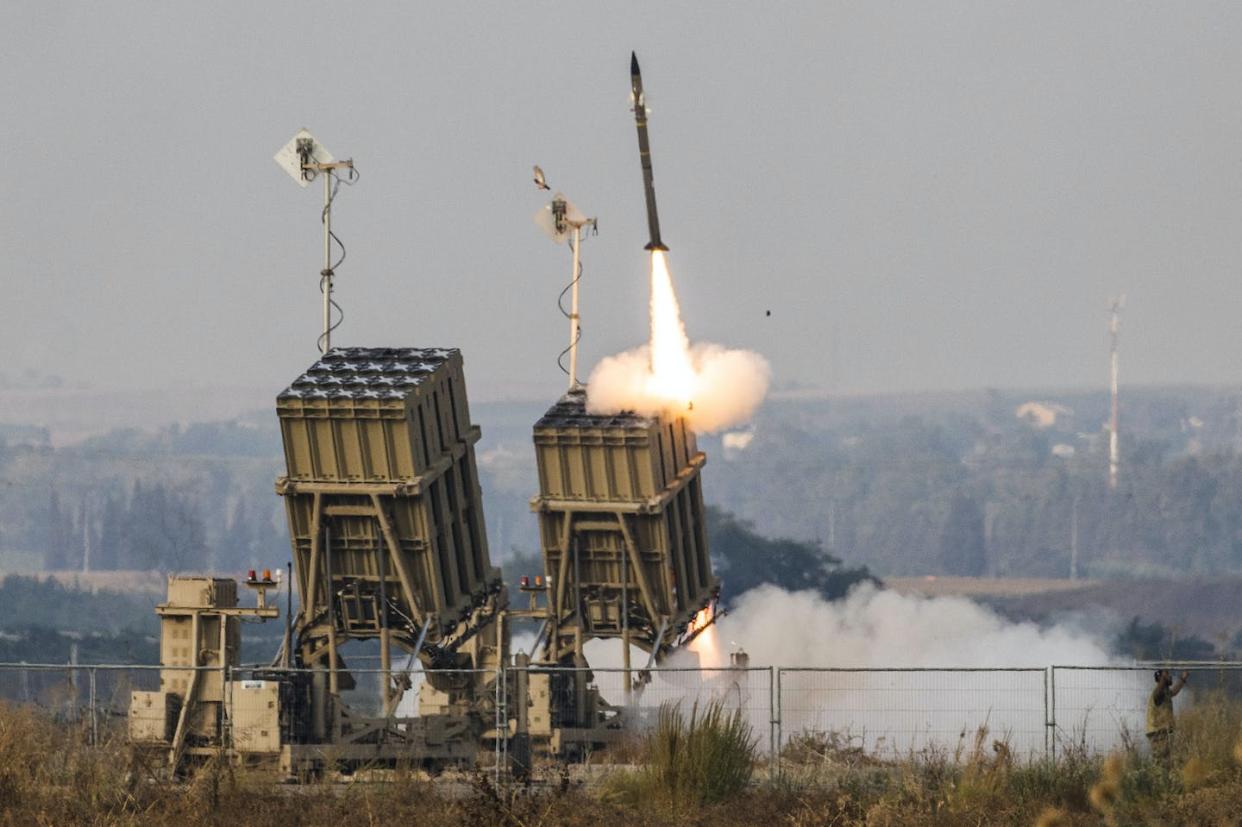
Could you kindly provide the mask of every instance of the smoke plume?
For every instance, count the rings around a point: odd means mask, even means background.
[[[838,742],[876,754],[898,756],[933,745],[951,751],[984,730],[1005,743],[1015,756],[1045,756],[1053,741],[1104,752],[1125,744],[1129,733],[1141,730],[1152,674],[1111,659],[1102,640],[1071,627],[1014,623],[965,598],[907,596],[869,586],[858,587],[843,600],[829,603],[813,592],[790,592],[768,585],[743,593],[730,613],[664,662],[635,702],[647,707],[680,702],[684,708],[713,697],[742,712],[757,734],[769,733],[775,695],[779,701],[782,744],[804,733],[831,733]],[[623,698],[624,674],[607,671],[622,664],[616,641],[593,640],[586,649],[602,692],[610,698]],[[729,654],[740,647],[748,653],[751,671],[732,669]],[[635,650],[632,661],[641,670],[647,655]],[[1046,666],[1079,667],[1059,670],[1051,680]],[[777,681],[766,667],[786,667]],[[1183,709],[1195,701],[1190,695],[1179,700]]]
[[[923,598],[862,586],[840,601],[830,603],[811,592],[792,593],[766,585],[741,595],[734,610],[694,641],[691,653],[672,657],[670,665],[695,665],[727,667],[696,682],[688,682],[682,673],[661,674],[655,686],[671,698],[678,686],[687,698],[722,697],[742,710],[756,732],[764,733],[769,710],[762,680],[753,672],[729,674],[728,653],[740,646],[748,653],[751,667],[776,666],[838,668],[837,672],[795,671],[782,673],[779,690],[784,738],[806,733],[830,733],[841,742],[874,754],[901,756],[931,746],[951,750],[983,731],[1004,742],[1015,756],[1046,756],[1050,736],[1102,750],[1114,748],[1141,724],[1151,676],[1145,671],[1061,671],[1052,701],[1045,667],[1052,665],[1103,666],[1112,661],[1101,643],[1089,635],[1063,626],[1042,629],[1031,623],[1012,623],[984,607],[963,598]],[[1055,708],[1056,733],[1048,731],[1047,720]]]
[[[655,251],[651,260],[650,341],[645,345],[604,359],[592,370],[587,387],[587,407],[591,413],[615,413],[626,409],[645,415],[668,413],[685,416],[693,429],[703,432],[717,431],[749,420],[766,395],[771,371],[766,360],[758,354],[707,343],[689,344],[664,253]]]
[[[829,602],[811,592],[788,592],[768,584],[741,594],[734,609],[718,621],[717,659],[727,659],[729,650],[741,645],[750,655],[752,665],[789,665],[822,667],[1042,667],[1053,664],[1106,665],[1111,660],[1102,643],[1083,632],[1060,626],[1043,629],[1032,623],[1013,623],[971,600],[953,597],[928,598],[901,594],[867,585],[854,589],[843,601]],[[702,650],[703,666],[722,666],[726,663],[708,663]]]

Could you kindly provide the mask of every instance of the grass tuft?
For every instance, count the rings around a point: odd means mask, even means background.
[[[658,806],[695,807],[723,802],[743,792],[750,783],[756,759],[756,740],[751,726],[738,710],[730,710],[718,699],[701,706],[696,702],[686,715],[679,704],[665,704],[660,707],[656,726],[645,738],[640,754],[641,768],[614,778],[612,791],[621,800],[633,803],[642,801],[654,803]]]

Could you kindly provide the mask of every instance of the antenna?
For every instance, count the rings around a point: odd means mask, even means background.
[[[1123,293],[1111,300],[1109,308],[1110,314],[1109,330],[1110,336],[1110,403],[1108,485],[1110,490],[1115,490],[1118,484],[1119,468],[1119,406],[1118,395],[1119,373],[1119,340],[1120,312],[1125,302],[1125,294]]]
[[[274,155],[274,161],[305,189],[316,177],[322,177],[324,185],[324,204],[321,215],[323,234],[324,266],[320,273],[320,288],[323,298],[323,331],[317,343],[320,352],[325,353],[331,348],[331,333],[343,322],[343,311],[333,298],[335,268],[345,260],[345,247],[331,229],[331,215],[334,198],[341,183],[352,185],[358,178],[352,159],[337,162],[328,150],[304,127]],[[340,248],[341,256],[334,264],[332,260],[331,245],[334,240]],[[347,177],[342,179],[337,170],[348,169]],[[333,306],[339,315],[334,323],[331,317]]]
[[[557,192],[546,206],[538,211],[534,218],[536,224],[556,243],[568,242],[572,251],[571,281],[561,293],[558,301],[561,311],[570,321],[570,343],[558,356],[558,365],[568,374],[570,392],[579,387],[577,376],[577,350],[581,336],[579,306],[579,285],[582,269],[580,255],[580,247],[583,228],[589,226],[594,233],[598,233],[597,218],[586,218],[562,193]],[[535,166],[537,187],[546,188],[541,168]],[[566,312],[562,303],[566,291],[571,293],[571,310]],[[569,369],[564,368],[562,358],[569,353]]]

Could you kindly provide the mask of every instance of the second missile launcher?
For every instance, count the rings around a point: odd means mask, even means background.
[[[706,456],[698,450],[695,435],[682,418],[652,417],[628,413],[605,415],[587,413],[584,389],[567,393],[533,426],[540,491],[530,505],[538,514],[553,631],[548,640],[549,661],[566,663],[579,654],[583,638],[622,638],[660,658],[674,647],[692,618],[716,596],[720,582],[712,573],[708,551],[700,472]]]

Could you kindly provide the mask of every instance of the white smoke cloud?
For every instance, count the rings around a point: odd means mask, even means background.
[[[868,585],[855,589],[843,600],[829,603],[813,592],[790,592],[768,585],[741,594],[733,611],[718,621],[714,640],[696,641],[693,653],[678,653],[669,665],[692,666],[727,667],[730,651],[740,646],[749,654],[751,667],[769,666],[838,669],[833,672],[795,671],[783,673],[780,685],[782,731],[785,739],[803,732],[833,733],[874,754],[901,755],[933,745],[949,750],[983,730],[1007,742],[1016,756],[1043,756],[1048,748],[1049,689],[1045,668],[1052,665],[1103,666],[1113,663],[1101,639],[1067,626],[1044,627],[1008,621],[989,609],[964,598],[907,596]],[[1112,749],[1123,740],[1123,732],[1140,726],[1150,676],[1145,672],[1063,671],[1056,691],[1057,737],[1102,750]],[[752,673],[737,677],[720,696],[742,708],[757,733],[765,731],[766,700]],[[664,683],[676,683],[678,674],[660,675]],[[709,687],[723,683],[709,678],[702,682]]]
[[[647,708],[667,702],[693,703],[716,697],[744,713],[758,735],[767,734],[772,714],[768,666],[841,671],[785,671],[778,686],[783,740],[804,732],[835,733],[874,754],[897,755],[932,745],[951,749],[981,729],[1008,743],[1016,756],[1045,756],[1051,738],[1105,752],[1122,744],[1126,732],[1140,731],[1152,676],[1144,669],[1132,670],[1108,652],[1104,637],[1065,625],[1046,627],[1009,621],[987,608],[962,597],[919,597],[862,585],[841,601],[829,602],[812,592],[789,592],[768,584],[742,594],[729,614],[710,627],[687,649],[676,652],[661,665],[674,670],[702,667],[708,671],[658,671],[636,702]],[[594,640],[586,648],[600,690],[613,702],[623,698],[624,676],[612,671],[622,664],[616,641]],[[755,671],[743,673],[729,670],[730,651],[744,648]],[[1050,686],[1046,666],[1104,667],[1061,671]],[[646,664],[647,655],[635,649],[631,663],[638,670]],[[1048,729],[1049,715],[1055,715],[1056,729]],[[1193,703],[1193,694],[1182,700],[1183,706]]]
[[[1105,665],[1112,661],[1102,641],[1082,631],[1058,625],[1043,629],[1033,623],[1013,623],[987,608],[964,598],[904,595],[867,585],[856,588],[842,601],[829,602],[812,592],[788,592],[768,584],[741,594],[730,613],[718,621],[718,635],[725,645],[716,648],[725,660],[734,643],[749,652],[752,665],[837,667],[1044,667],[1052,664]]]
[[[587,385],[587,409],[593,413],[609,414],[629,410],[645,415],[669,414],[686,417],[691,427],[700,432],[713,432],[749,421],[766,394],[771,373],[767,361],[756,353],[705,343],[690,346],[665,254],[654,250],[651,256],[650,337],[647,345],[602,360],[593,371]]]
[[[696,377],[694,392],[686,405],[674,402],[652,390],[649,346],[645,345],[601,360],[591,372],[587,387],[587,408],[591,413],[614,413],[625,410],[631,410],[643,415],[670,413],[684,416],[696,431],[708,433],[735,426],[750,420],[766,395],[770,380],[770,366],[762,356],[751,351],[732,349],[709,343],[701,343],[689,347],[690,361]]]

